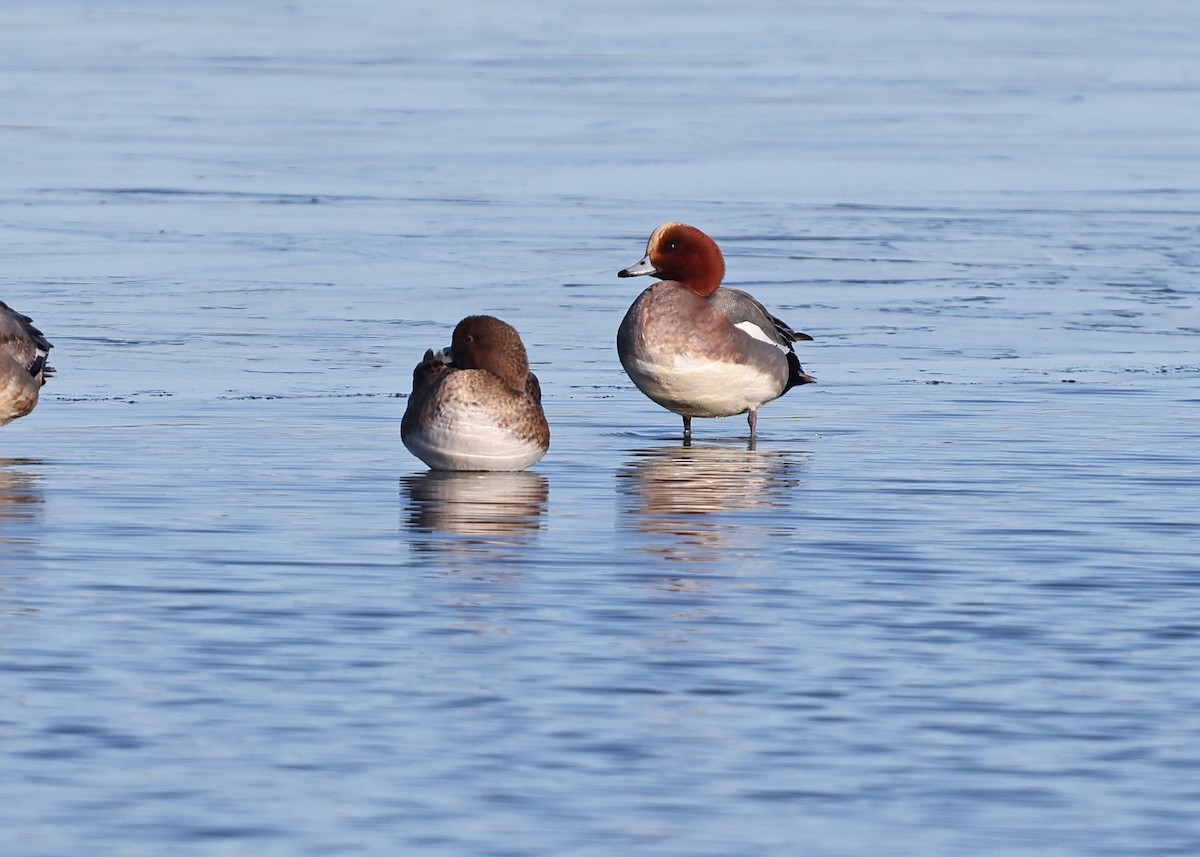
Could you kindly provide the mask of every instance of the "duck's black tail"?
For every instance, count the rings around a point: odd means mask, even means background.
[[[785,392],[793,387],[810,383],[814,383],[818,380],[814,377],[805,373],[794,350],[787,351],[787,358],[789,366],[789,377]]]

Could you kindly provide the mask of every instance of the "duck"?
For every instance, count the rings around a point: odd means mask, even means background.
[[[431,348],[413,371],[413,387],[401,425],[401,439],[408,450],[433,470],[458,471],[520,471],[540,461],[549,449],[550,432],[541,402],[541,387],[536,375],[530,372],[526,350],[515,327],[491,315],[473,315],[462,319],[453,330],[450,348],[435,353]]]
[[[54,370],[46,363],[52,345],[33,324],[31,318],[16,311],[0,301],[0,426],[30,413],[37,405],[41,388]]]
[[[617,351],[624,370],[642,393],[659,405],[682,416],[684,441],[691,440],[693,417],[712,418],[747,414],[751,444],[755,443],[758,409],[794,388],[818,380],[803,370],[792,343],[813,340],[808,334],[796,332],[745,291],[721,286],[725,271],[724,258],[715,240],[694,226],[672,221],[658,226],[650,236],[644,258],[617,273],[618,277],[654,276],[660,279],[637,296],[624,317],[617,332]]]

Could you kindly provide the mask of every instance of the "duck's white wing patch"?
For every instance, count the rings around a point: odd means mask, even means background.
[[[753,338],[767,343],[773,345],[778,346],[778,344],[763,328],[751,321],[741,321],[734,325],[737,328],[748,334]]]

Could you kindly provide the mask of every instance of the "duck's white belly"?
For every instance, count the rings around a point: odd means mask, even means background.
[[[623,356],[622,362],[629,376],[643,393],[658,404],[678,414],[693,417],[722,417],[744,413],[778,397],[783,390],[777,378],[750,365],[706,360],[684,354],[677,354],[666,360],[656,361],[633,355]]]
[[[443,412],[428,425],[414,428],[402,437],[405,446],[431,469],[458,471],[512,471],[521,470],[539,461],[545,455],[545,449],[534,440],[523,438],[470,410],[460,411],[450,416]]]

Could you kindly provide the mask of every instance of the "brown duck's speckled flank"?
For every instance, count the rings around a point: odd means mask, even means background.
[[[31,412],[38,403],[40,390],[53,370],[46,362],[51,345],[29,317],[17,312],[0,301],[0,426]]]

